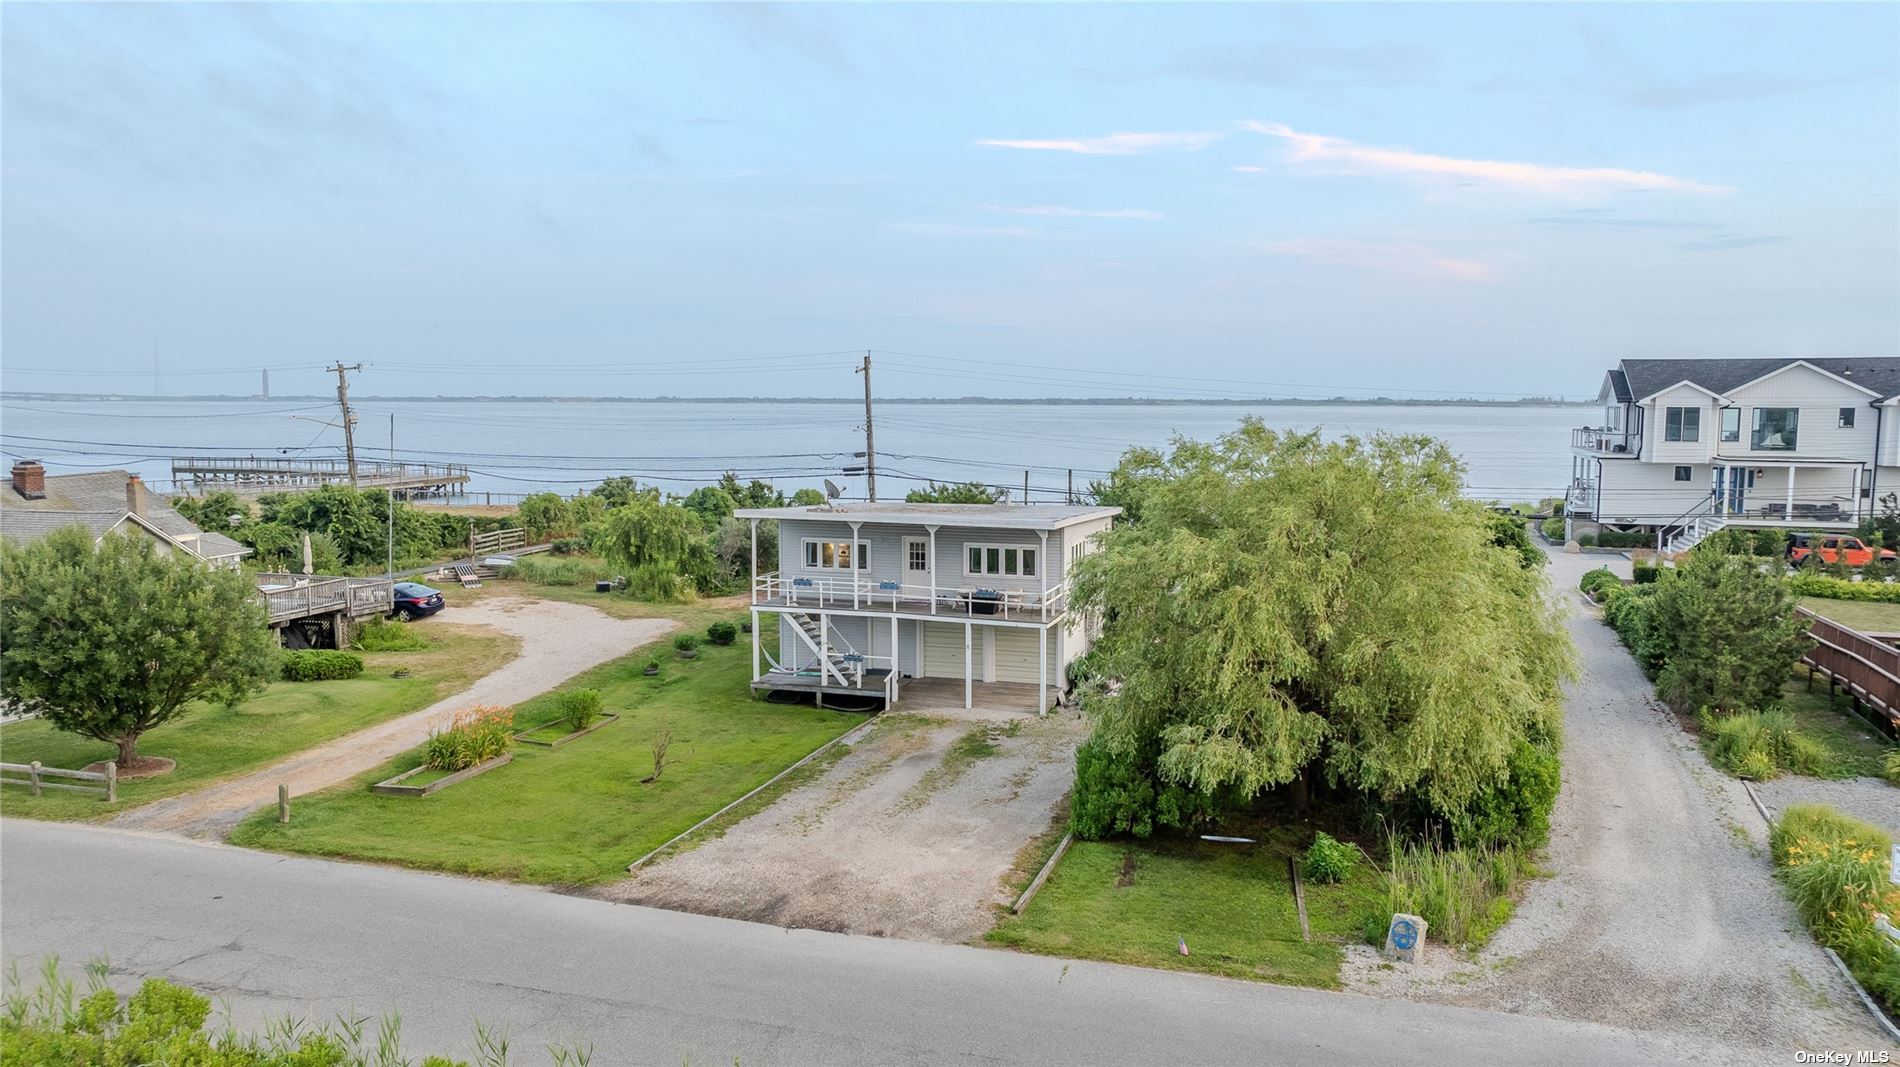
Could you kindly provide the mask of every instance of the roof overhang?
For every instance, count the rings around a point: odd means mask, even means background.
[[[1652,393],[1635,402],[1647,404],[1663,394],[1681,387],[1686,386],[1701,392],[1719,402],[1726,402],[1726,398],[1719,394],[1691,380],[1684,379]]]
[[[733,511],[734,517],[751,520],[780,520],[929,527],[1054,530],[1088,522],[1112,518],[1123,513],[1119,507],[1043,505],[939,505],[895,504],[887,508],[858,502],[834,510],[822,505],[775,508],[744,508]]]

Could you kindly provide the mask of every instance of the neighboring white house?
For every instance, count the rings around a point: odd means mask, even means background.
[[[1049,504],[836,503],[820,506],[737,510],[753,527],[752,633],[754,689],[878,696],[888,705],[898,699],[905,678],[960,680],[965,707],[973,705],[979,687],[1015,683],[1016,694],[1034,687],[1033,707],[1045,711],[1062,689],[1066,666],[1088,649],[1101,621],[1070,608],[1068,568],[1089,551],[1120,508]],[[761,574],[757,565],[757,522],[778,521],[780,570]],[[1009,687],[997,690],[992,699],[1008,699]]]
[[[1565,499],[1570,536],[1605,529],[1657,532],[1668,547],[1681,549],[1723,525],[1783,526],[1824,529],[1849,528],[1875,513],[1881,495],[1900,491],[1900,358],[1782,359],[1623,360],[1607,374],[1599,396],[1604,412],[1601,424],[1572,430],[1572,479]]]
[[[201,558],[214,567],[233,569],[252,549],[220,534],[202,531],[162,500],[154,500],[140,478],[122,470],[48,476],[39,461],[25,460],[13,465],[9,487],[0,494],[0,537],[25,543],[64,527],[84,526],[96,539],[116,530],[149,536],[158,542],[162,551],[181,550]]]

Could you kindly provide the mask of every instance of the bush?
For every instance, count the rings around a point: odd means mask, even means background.
[[[1797,805],[1789,808],[1771,829],[1770,843],[1778,874],[1791,900],[1819,942],[1834,949],[1861,982],[1891,1010],[1900,1009],[1900,950],[1875,929],[1875,913],[1900,914],[1900,888],[1890,882],[1887,868],[1892,839],[1874,826],[1819,805]]]
[[[603,700],[600,691],[589,688],[563,691],[556,695],[554,702],[561,720],[573,731],[584,730],[598,720],[603,713]]]
[[[555,538],[551,543],[550,550],[553,554],[562,556],[578,554],[584,552],[587,546],[584,539],[577,537]]]
[[[673,647],[681,653],[687,653],[695,651],[701,643],[700,636],[689,633],[682,633],[675,636],[672,641]]]
[[[1611,548],[1640,548],[1653,546],[1655,542],[1655,535],[1638,531],[1630,532],[1623,532],[1603,530],[1597,533],[1595,542],[1598,547]]]
[[[1659,578],[1661,570],[1660,566],[1653,564],[1636,563],[1632,568],[1632,576],[1635,584],[1642,585],[1655,583]]]
[[[1805,621],[1795,613],[1799,602],[1786,580],[1747,557],[1691,554],[1654,586],[1653,625],[1666,644],[1657,687],[1659,696],[1679,711],[1708,706],[1718,711],[1769,707],[1778,703],[1792,665],[1812,643]]]
[[[1201,794],[1159,780],[1152,758],[1139,753],[1115,751],[1106,741],[1093,736],[1077,748],[1075,782],[1071,798],[1070,828],[1078,838],[1096,840],[1124,834],[1147,838],[1158,827],[1186,830],[1211,818],[1218,805]]]
[[[425,743],[425,765],[439,771],[459,771],[499,757],[512,745],[514,714],[511,708],[491,706],[478,706],[459,713],[448,727],[432,732]]]
[[[1551,541],[1560,543],[1564,540],[1565,530],[1565,520],[1560,514],[1544,520],[1541,524],[1541,531],[1544,537]]]
[[[1349,876],[1355,863],[1355,854],[1352,846],[1338,841],[1324,832],[1318,832],[1302,858],[1301,875],[1309,881],[1328,884],[1344,882]]]
[[[1833,761],[1832,753],[1825,745],[1797,731],[1791,715],[1780,711],[1742,712],[1725,715],[1713,715],[1705,707],[1697,716],[1706,736],[1707,751],[1712,762],[1733,774],[1760,780],[1771,778],[1784,771],[1813,776],[1828,774]]]
[[[722,646],[734,644],[738,631],[737,626],[730,622],[714,622],[707,627],[707,638],[712,644]]]
[[[1801,571],[1787,579],[1788,586],[1795,596],[1855,601],[1900,603],[1900,584],[1875,581],[1852,581]]]
[[[1619,587],[1623,584],[1620,579],[1609,567],[1605,566],[1586,572],[1579,581],[1579,589],[1584,593],[1593,595],[1604,589]]]
[[[429,647],[429,641],[417,630],[395,620],[377,618],[369,621],[358,632],[353,647],[359,651],[380,652],[416,651]]]
[[[1548,840],[1550,815],[1561,786],[1561,763],[1554,751],[1524,741],[1512,754],[1506,781],[1478,793],[1464,809],[1443,814],[1458,847],[1469,848],[1517,845],[1527,848],[1538,848]]]
[[[1575,539],[1580,546],[1586,548],[1596,546],[1596,534],[1587,532],[1576,535]]]
[[[1887,752],[1883,761],[1883,777],[1891,784],[1900,786],[1900,747]]]
[[[362,675],[364,663],[360,655],[340,650],[308,649],[286,652],[282,660],[282,676],[289,681],[311,681],[347,679]]]
[[[1662,665],[1670,647],[1669,635],[1658,626],[1654,609],[1654,596],[1660,584],[1612,589],[1604,603],[1605,622],[1610,625],[1645,670],[1652,674]]]

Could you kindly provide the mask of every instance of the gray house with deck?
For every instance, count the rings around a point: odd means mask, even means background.
[[[738,510],[753,527],[751,602],[754,689],[767,690],[878,697],[889,707],[912,679],[960,682],[963,707],[978,700],[1029,704],[1041,713],[1061,693],[1066,667],[1087,650],[1101,622],[1070,606],[1069,568],[1091,550],[1120,508],[1050,504],[836,503],[818,506]],[[778,522],[780,569],[760,574],[757,563],[757,522]]]

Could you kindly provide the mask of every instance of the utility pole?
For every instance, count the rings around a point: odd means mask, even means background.
[[[869,502],[876,502],[875,474],[876,470],[874,443],[871,374],[871,353],[867,350],[858,372],[864,376],[865,426],[866,443],[865,456],[865,467],[867,483],[867,497]]]
[[[353,436],[354,419],[349,406],[346,372],[362,370],[362,364],[343,365],[339,360],[334,366],[328,369],[336,373],[338,380],[337,394],[345,437],[347,466],[350,485],[354,488],[358,483],[358,471]]]
[[[1021,503],[1025,504],[1029,503],[1030,481],[1030,473],[1026,468],[1024,472],[1023,494]]]
[[[389,450],[391,481],[386,484],[387,499],[386,506],[388,525],[386,574],[393,575],[393,536],[394,514],[393,478],[396,474],[395,453],[395,416],[393,410],[389,416]]]
[[[1073,469],[1068,469],[1067,476],[1067,489],[1065,498],[1065,502],[1070,505],[1075,504],[1075,498],[1073,484]]]

